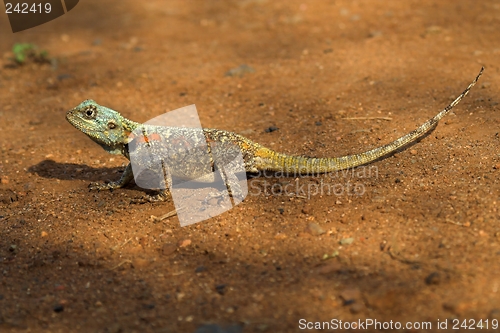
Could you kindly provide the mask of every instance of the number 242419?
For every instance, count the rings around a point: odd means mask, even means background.
[[[30,8],[29,3],[6,3],[6,13],[9,14],[20,13],[18,14],[40,13],[50,13],[51,11],[51,4],[49,3],[41,4],[43,3],[33,3]]]

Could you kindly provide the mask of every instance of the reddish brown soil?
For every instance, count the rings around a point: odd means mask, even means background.
[[[432,329],[413,329],[408,332],[437,331],[437,321],[470,320],[500,320],[500,160],[499,111],[500,4],[494,0],[328,1],[105,1],[84,0],[68,14],[47,24],[12,35],[6,15],[0,15],[0,66],[0,332],[190,332],[211,323],[245,332],[300,332],[299,320],[316,321],[372,319],[382,322],[432,322]],[[264,193],[249,195],[241,205],[208,221],[181,228],[176,217],[156,223],[152,218],[173,210],[173,203],[134,205],[129,201],[145,193],[135,184],[113,192],[88,192],[89,182],[118,179],[127,160],[108,154],[65,121],[65,112],[89,97],[140,122],[170,110],[196,103],[203,126],[232,130],[279,151],[312,156],[335,156],[364,151],[397,138],[435,114],[463,90],[484,64],[486,68],[483,78],[466,99],[431,134],[412,147],[371,165],[378,172],[361,179],[358,175],[300,178],[301,185],[360,183],[366,191],[363,195],[315,195],[309,199]],[[34,64],[8,69],[11,46],[18,42],[31,42],[50,52],[57,64]],[[233,77],[224,74],[244,63],[256,72]],[[273,183],[296,181],[289,178],[268,180]],[[353,121],[352,117],[390,117]],[[265,132],[271,125],[278,131]],[[317,236],[318,227],[326,232]]]

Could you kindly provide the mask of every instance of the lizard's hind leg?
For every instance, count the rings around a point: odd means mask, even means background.
[[[220,172],[224,186],[227,191],[221,190],[211,191],[204,200],[203,203],[208,206],[211,199],[217,198],[217,204],[221,204],[226,200],[231,200],[232,197],[232,204],[236,205],[240,203],[245,199],[246,195],[243,190],[240,184],[240,181],[234,172],[228,172],[221,170]]]

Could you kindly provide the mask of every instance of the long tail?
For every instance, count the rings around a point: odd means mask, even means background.
[[[420,138],[433,129],[441,119],[449,113],[453,107],[457,105],[469,92],[472,87],[476,84],[483,72],[484,68],[483,66],[479,73],[473,81],[460,95],[443,110],[416,129],[409,133],[388,144],[363,153],[334,158],[312,158],[301,156],[290,156],[272,151],[272,150],[262,147],[256,151],[255,155],[259,158],[260,162],[257,168],[273,171],[279,171],[304,174],[313,173],[324,173],[347,169],[366,164],[388,155]]]

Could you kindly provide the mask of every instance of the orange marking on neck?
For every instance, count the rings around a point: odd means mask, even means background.
[[[139,136],[134,133],[127,132],[129,133],[128,136],[131,140],[136,140],[137,143],[148,143],[154,141],[162,141],[160,135],[156,133],[153,133],[147,136],[143,135],[141,135]]]

